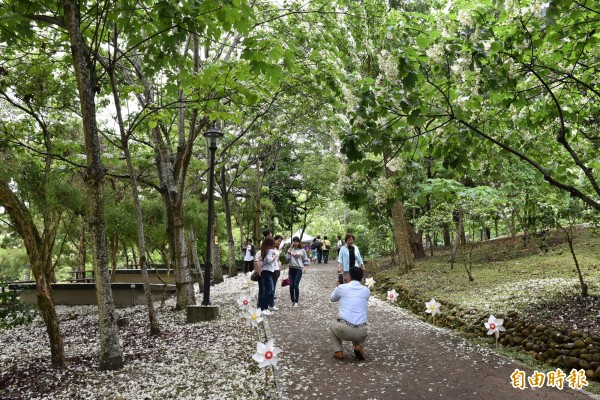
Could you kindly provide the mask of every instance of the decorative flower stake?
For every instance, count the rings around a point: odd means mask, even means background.
[[[496,338],[496,347],[498,347],[498,340],[500,332],[501,331],[506,331],[506,330],[503,326],[504,319],[496,319],[492,313],[489,318],[487,323],[484,323],[484,325],[488,330],[487,335],[495,334]]]
[[[397,299],[399,294],[394,290],[396,289],[392,289],[392,290],[387,292],[387,299],[391,302],[396,302]]]
[[[247,289],[249,294],[254,286],[255,282],[251,280],[251,272],[249,272],[245,274],[245,278],[246,278],[242,285],[242,289]]]
[[[365,284],[370,290],[373,287],[376,282],[375,281],[372,277],[368,277],[370,278],[366,278],[365,283]]]
[[[251,325],[258,328],[258,324],[264,320],[261,316],[261,310],[262,309],[258,308],[249,307],[246,313],[245,314],[246,322],[246,326]]]
[[[277,368],[277,356],[282,350],[279,348],[274,346],[274,339],[271,339],[265,344],[257,341],[257,351],[252,358],[257,361],[260,368],[264,368],[266,366],[271,365],[275,368]],[[265,370],[265,384],[267,384],[267,370]]]
[[[237,302],[241,309],[244,310],[248,310],[250,306],[250,302],[251,300],[249,296],[245,294],[243,294],[238,298]]]
[[[441,305],[438,301],[437,303],[434,297],[430,301],[425,303],[426,307],[426,313],[428,313],[432,314],[433,320],[433,325],[435,325],[435,315],[440,312],[440,307]]]

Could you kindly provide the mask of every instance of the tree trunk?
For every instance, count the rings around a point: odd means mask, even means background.
[[[415,230],[410,224],[407,224],[409,235],[410,244],[411,250],[415,259],[422,259],[426,258],[426,253],[422,241],[423,233],[422,229],[417,232]]]
[[[98,84],[95,78],[94,64],[89,58],[87,53],[92,46],[85,46],[80,28],[80,15],[79,2],[72,0],[64,0],[64,6],[66,27],[69,35],[73,62],[80,100],[87,161],[87,172],[85,178],[88,193],[89,207],[90,214],[88,219],[91,229],[92,242],[99,320],[100,352],[100,370],[120,369],[123,365],[122,351],[120,343],[108,268],[108,258],[104,222],[104,201],[103,196],[105,169],[101,162],[95,103],[95,90]]]
[[[257,169],[257,182],[256,193],[253,199],[254,200],[253,207],[253,242],[258,246],[260,246],[261,234],[261,205],[262,183],[262,176],[260,171],[261,165],[260,159],[257,159],[256,163]]]
[[[430,252],[430,256],[433,257],[434,255],[434,250],[433,252],[434,246],[433,239],[431,234],[427,232],[426,237],[426,243],[430,244],[429,245]],[[435,233],[434,236],[435,238]]]
[[[220,253],[220,249],[217,232],[217,213],[214,213],[213,219],[212,230],[212,240],[213,238],[211,255],[212,277],[212,284],[216,284],[224,282],[223,271],[221,265]]]
[[[449,247],[451,245],[451,241],[449,224],[447,222],[443,227],[443,235],[444,245],[445,247]]]
[[[559,225],[565,234],[569,245],[569,248],[573,258],[580,283],[581,289],[581,293],[582,297],[588,297],[588,287],[584,280],[577,258],[574,250],[573,243],[572,228],[568,230],[562,226]]]
[[[128,174],[129,172],[133,199],[136,213],[136,220],[138,247],[140,253],[139,262],[139,266],[141,271],[148,314],[151,334],[158,334],[160,330],[156,312],[154,306],[150,286],[146,259],[145,234],[142,209],[135,170],[133,164],[129,148],[129,137],[125,131],[125,127],[120,104],[120,98],[115,78],[114,69],[111,65],[109,73],[115,104],[124,156],[127,164]],[[114,265],[116,268],[116,259],[117,247],[116,242],[113,251]],[[115,28],[115,54],[118,47],[117,38],[117,33]]]
[[[117,268],[117,262],[118,242],[118,238],[117,236],[113,236],[110,240],[111,248],[111,282],[114,282],[116,273],[115,272]]]
[[[199,292],[203,294],[204,288],[203,273],[202,269],[198,255],[196,244],[196,238],[194,229],[190,226],[188,237],[188,245],[189,253],[192,259],[199,288]]]
[[[86,261],[87,257],[86,234],[86,227],[87,223],[84,216],[81,216],[80,220],[81,226],[79,238],[78,251],[78,271],[83,271],[76,273],[75,278],[77,279],[81,279],[85,277]]]
[[[463,231],[464,233],[463,225],[462,227],[463,221],[463,214],[460,210],[456,212],[457,216],[457,220],[456,233],[454,240],[454,244],[452,250],[451,256],[449,262],[450,260],[451,269],[453,269],[454,264],[456,260],[456,256],[458,248],[460,243],[461,237],[460,232]]]
[[[225,214],[226,229],[228,238],[229,262],[229,276],[232,277],[237,276],[236,259],[236,252],[233,234],[232,221],[232,215],[230,203],[230,197],[226,179],[225,168],[223,165],[220,170],[220,174],[221,178],[219,183],[220,187],[221,196],[223,203]]]
[[[399,273],[404,273],[410,271],[413,267],[413,257],[409,237],[409,229],[404,212],[404,208],[402,202],[396,200],[391,210],[395,245],[395,250]]]
[[[38,297],[38,303],[46,328],[50,344],[52,366],[56,368],[62,368],[66,366],[63,340],[61,334],[59,324],[51,294],[51,287],[48,278],[52,269],[51,252],[54,239],[55,229],[43,229],[50,233],[42,238],[27,207],[12,191],[8,183],[0,179],[0,204],[8,214],[22,238],[27,252],[32,272],[35,280]],[[50,221],[44,220],[45,225]]]

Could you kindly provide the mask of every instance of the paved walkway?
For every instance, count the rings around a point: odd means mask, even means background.
[[[587,394],[566,388],[562,390],[552,387],[518,389],[512,388],[510,375],[518,368],[530,375],[533,371],[493,353],[490,349],[472,344],[449,331],[426,324],[398,307],[371,297],[368,312],[370,334],[364,346],[367,360],[360,362],[355,360],[350,342],[344,342],[345,360],[334,360],[325,325],[337,315],[337,303],[329,302],[329,294],[335,288],[336,268],[332,263],[325,265],[311,266],[300,282],[300,307],[291,309],[288,288],[277,287],[277,303],[280,310],[268,318],[269,326],[276,345],[284,350],[280,357],[278,376],[281,398],[298,399],[485,399],[591,399]]]

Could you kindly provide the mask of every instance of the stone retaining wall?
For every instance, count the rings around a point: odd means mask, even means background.
[[[584,369],[588,379],[600,381],[600,336],[589,335],[585,332],[576,330],[569,332],[555,327],[539,324],[534,321],[520,319],[518,312],[512,311],[505,314],[494,314],[498,318],[504,318],[504,327],[508,330],[500,333],[499,343],[504,346],[517,348],[521,351],[528,353],[539,361],[549,366],[564,369],[568,372],[572,369]],[[459,306],[444,302],[443,307],[443,313],[436,316],[434,325],[447,327],[464,333],[468,337],[488,337],[484,322],[488,321],[489,315],[478,315],[477,311],[465,309]],[[378,283],[377,288],[381,293],[385,293],[389,290],[394,289],[399,293],[398,299],[400,305],[416,314],[429,323],[434,323],[432,316],[424,317],[425,303],[431,299],[418,298],[412,291],[395,281],[381,277],[375,278]]]

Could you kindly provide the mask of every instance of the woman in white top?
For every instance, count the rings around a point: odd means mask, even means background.
[[[244,259],[244,273],[252,272],[253,268],[253,264],[255,252],[255,249],[250,238],[249,240],[248,238],[246,248],[242,248],[242,250],[245,254]]]
[[[273,279],[275,268],[276,259],[275,248],[275,241],[271,238],[267,237],[263,242],[261,246],[262,269],[261,274],[261,278],[263,285],[263,294],[260,299],[260,306],[261,310],[268,310],[269,305],[273,301],[274,293],[274,283]]]
[[[274,236],[275,246],[274,252],[275,256],[275,268],[273,276],[274,293],[275,295],[278,280],[280,276],[280,269],[281,265],[280,260],[280,249],[282,242],[283,236],[279,235]],[[274,295],[273,298],[269,305],[269,311],[277,311],[279,310],[274,301]]]

